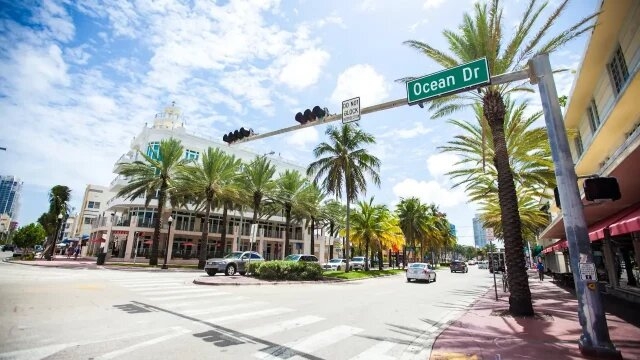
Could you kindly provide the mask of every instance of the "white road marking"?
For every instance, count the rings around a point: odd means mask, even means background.
[[[385,354],[393,348],[397,344],[392,342],[386,341],[381,341],[376,344],[360,354],[350,359],[351,360],[393,360],[396,358]]]
[[[256,318],[268,316],[281,314],[294,311],[293,309],[285,308],[273,308],[259,311],[243,313],[236,314],[232,315],[228,315],[215,318],[207,319],[206,322],[219,323],[228,322],[250,318]]]
[[[63,350],[68,347],[76,345],[72,343],[66,344],[57,344],[51,345],[35,348],[14,351],[0,354],[0,360],[38,360],[46,358],[58,352]]]
[[[196,288],[184,288],[182,289],[161,290],[145,291],[138,292],[141,294],[147,296],[162,295],[179,294],[183,293],[212,292],[212,290],[210,289]]]
[[[218,306],[217,304],[207,304],[214,307],[210,308],[204,309],[194,309],[181,311],[182,314],[189,316],[218,313],[223,312],[236,310],[244,308],[251,308],[257,306],[261,306],[266,304],[266,302],[259,301],[255,302],[249,302],[239,303],[231,305]]]
[[[244,333],[256,337],[263,337],[274,334],[280,332],[289,330],[318,322],[325,319],[317,316],[310,315],[308,316],[303,316],[298,318],[286,320],[284,321],[267,325],[256,327],[241,331]]]
[[[185,334],[191,332],[190,330],[184,328],[178,327],[173,327],[172,333],[142,342],[108,353],[102,355],[93,359],[99,360],[106,359],[111,359],[136,350],[142,348],[162,342]]]
[[[224,292],[218,292],[214,293],[212,292],[208,292],[210,293],[194,294],[188,294],[173,296],[161,296],[147,297],[150,299],[156,301],[167,301],[176,300],[189,299],[201,297],[213,297],[223,295],[227,295],[230,293]]]
[[[346,338],[363,331],[363,329],[358,328],[345,325],[341,325],[336,327],[329,329],[311,336],[285,345],[272,348],[267,351],[261,351],[253,354],[254,357],[261,359],[267,359],[271,360],[282,359],[281,354],[284,351],[288,348],[301,352],[310,353],[338,342],[346,339]]]

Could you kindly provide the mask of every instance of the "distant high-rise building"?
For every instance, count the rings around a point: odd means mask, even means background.
[[[9,218],[15,219],[18,217],[19,209],[19,204],[23,182],[15,176],[8,175],[6,176],[0,176],[0,214],[8,214]]]
[[[486,232],[480,219],[478,214],[476,214],[473,219],[473,225],[474,243],[476,248],[481,248],[485,246],[487,242]]]

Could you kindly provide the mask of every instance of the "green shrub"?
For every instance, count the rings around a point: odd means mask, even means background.
[[[253,273],[258,278],[266,280],[282,280],[301,281],[305,280],[310,281],[322,279],[322,268],[318,263],[282,261],[268,261],[249,265],[249,272]]]
[[[441,262],[439,265],[443,267],[450,267],[450,263],[448,262]]]

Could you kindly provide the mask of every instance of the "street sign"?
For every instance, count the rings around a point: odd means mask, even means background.
[[[256,241],[257,230],[258,228],[258,224],[251,224],[250,231],[250,242],[253,243]]]
[[[342,123],[344,124],[360,120],[361,116],[360,115],[360,96],[352,99],[346,100],[342,102]]]
[[[414,104],[425,100],[468,90],[485,85],[490,83],[490,75],[486,58],[482,58],[453,68],[446,69],[411,81],[406,82],[407,92],[407,100],[409,104]]]

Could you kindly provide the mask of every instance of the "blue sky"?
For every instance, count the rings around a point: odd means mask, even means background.
[[[24,182],[21,211],[18,220],[22,226],[34,221],[48,208],[47,191],[58,183],[72,188],[72,206],[79,207],[86,184],[108,185],[115,175],[111,173],[114,162],[129,149],[129,140],[172,100],[182,109],[189,132],[220,141],[224,133],[245,126],[263,133],[295,124],[294,113],[318,105],[329,108],[331,113],[340,112],[341,101],[360,95],[362,107],[407,96],[403,85],[393,81],[404,76],[422,75],[441,70],[436,64],[401,43],[406,40],[421,40],[446,51],[442,29],[456,30],[464,12],[470,12],[476,0],[426,0],[300,1],[274,0],[181,1],[169,0],[6,1],[0,8],[0,146],[9,149],[0,153],[0,174],[18,175]],[[457,159],[452,154],[440,154],[437,149],[459,132],[444,119],[432,120],[428,110],[407,106],[364,116],[359,124],[378,139],[371,151],[382,160],[380,189],[371,185],[366,196],[375,196],[377,202],[394,206],[400,197],[416,196],[439,205],[458,229],[459,243],[473,244],[471,220],[476,208],[460,189],[451,189],[451,182],[444,174]],[[283,157],[304,165],[313,160],[312,149],[323,140],[327,125],[323,125],[241,145],[259,152],[273,151]],[[587,39],[585,35],[551,56],[553,67],[577,69]],[[573,0],[554,29],[558,32],[596,9],[597,0]],[[513,29],[527,1],[503,1],[506,30]],[[569,95],[574,74],[567,72],[555,76],[559,94]],[[469,119],[470,113],[460,112],[454,118]],[[531,111],[535,111],[537,102],[533,97]]]

